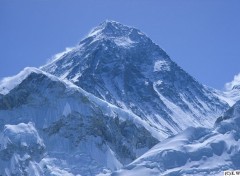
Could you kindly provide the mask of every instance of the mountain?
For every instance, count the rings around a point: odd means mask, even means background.
[[[41,68],[43,70],[64,79],[68,79],[78,86],[100,98],[123,109],[131,112],[138,116],[152,126],[162,137],[162,139],[177,133],[190,126],[200,126],[211,127],[214,123],[215,119],[221,115],[228,106],[226,102],[220,99],[207,88],[198,82],[175,63],[170,58],[162,49],[143,33],[137,29],[123,25],[114,21],[105,21],[91,31],[89,35],[85,38],[74,48]]]
[[[211,152],[221,156],[222,141],[228,133],[222,132],[227,126],[221,127],[227,120],[232,119],[225,116],[218,119],[214,130],[206,129],[213,126],[215,120],[230,106],[226,103],[227,99],[215,90],[203,85],[198,82],[175,63],[170,58],[165,52],[149,38],[139,30],[113,21],[105,21],[91,31],[89,35],[76,46],[69,51],[63,53],[39,69],[28,67],[15,76],[6,78],[0,81],[0,175],[44,175],[65,176],[81,175],[85,176],[96,175],[108,175],[117,170],[114,174],[124,174],[133,171],[138,173],[138,165],[143,173],[148,173],[150,168],[158,172],[173,172],[173,167],[177,170],[181,167],[187,168],[185,158],[189,163],[189,158],[197,163],[201,162],[199,158],[206,153],[206,157],[211,156]],[[232,147],[233,154],[232,165],[236,164],[237,155],[234,147]],[[202,140],[206,140],[212,146],[198,144]],[[162,146],[171,148],[162,153]],[[215,140],[220,142],[215,150]],[[227,136],[226,140],[231,140],[231,136]],[[183,132],[186,127],[192,127]],[[186,146],[191,144],[190,149]],[[178,136],[173,135],[180,132]],[[191,168],[188,173],[192,173]],[[169,168],[166,164],[170,164]]]
[[[192,127],[189,128],[177,135],[161,142],[123,169],[112,174],[117,176],[124,175],[159,175],[159,174],[168,176],[189,175],[203,176],[208,175],[215,176],[223,175],[223,171],[230,170],[239,170],[240,166],[240,134],[240,100],[234,106],[224,113],[224,115],[218,118],[213,129],[209,129],[201,127],[196,128]]]
[[[151,130],[149,124],[130,112],[125,111],[98,98],[76,86],[68,81],[64,81],[54,76],[35,68],[26,68],[17,75],[3,80],[0,88],[2,96],[0,98],[0,131],[2,131],[0,154],[0,175],[7,175],[11,174],[24,175],[75,175],[79,174],[84,175],[95,175],[101,173],[106,173],[120,168],[124,165],[129,163],[144,153],[159,141],[158,134]]]

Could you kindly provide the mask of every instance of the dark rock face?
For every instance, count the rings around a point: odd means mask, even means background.
[[[71,114],[66,117],[61,118],[60,120],[54,123],[44,130],[50,135],[58,134],[72,141],[77,147],[80,142],[85,139],[89,136],[100,137],[102,140],[102,144],[107,144],[116,154],[118,158],[122,163],[126,164],[130,161],[132,161],[138,157],[138,153],[136,153],[136,150],[144,148],[150,148],[154,145],[159,141],[152,137],[150,133],[145,129],[141,127],[137,127],[132,121],[121,121],[118,117],[110,118],[105,115],[101,113],[97,113],[93,116],[88,116],[86,117],[76,112]]]

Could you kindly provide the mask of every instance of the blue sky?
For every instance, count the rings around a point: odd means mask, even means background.
[[[27,66],[33,66],[37,67],[42,65],[55,54],[77,44],[94,27],[106,19],[118,21],[124,24],[136,27],[146,34],[169,54],[172,60],[176,62],[185,70],[202,83],[218,89],[223,89],[225,83],[231,81],[235,75],[240,72],[240,0],[148,0],[121,0],[117,1],[111,0],[17,0],[0,0],[0,79],[4,77],[14,75]]]

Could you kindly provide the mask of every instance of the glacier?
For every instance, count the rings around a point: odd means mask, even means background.
[[[202,176],[209,175],[218,176],[223,175],[223,171],[230,170],[239,170],[240,166],[240,128],[240,100],[235,105],[225,112],[222,116],[217,119],[215,124],[212,129],[201,127],[191,127],[176,135],[161,142],[133,162],[122,169],[112,174],[117,176],[124,175],[124,176],[131,175],[164,175],[168,176],[187,175],[193,175]]]

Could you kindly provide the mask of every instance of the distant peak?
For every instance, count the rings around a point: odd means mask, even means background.
[[[240,73],[236,75],[235,74],[233,81],[230,82],[225,84],[225,87],[227,91],[233,90],[237,90],[235,89],[240,90]]]

